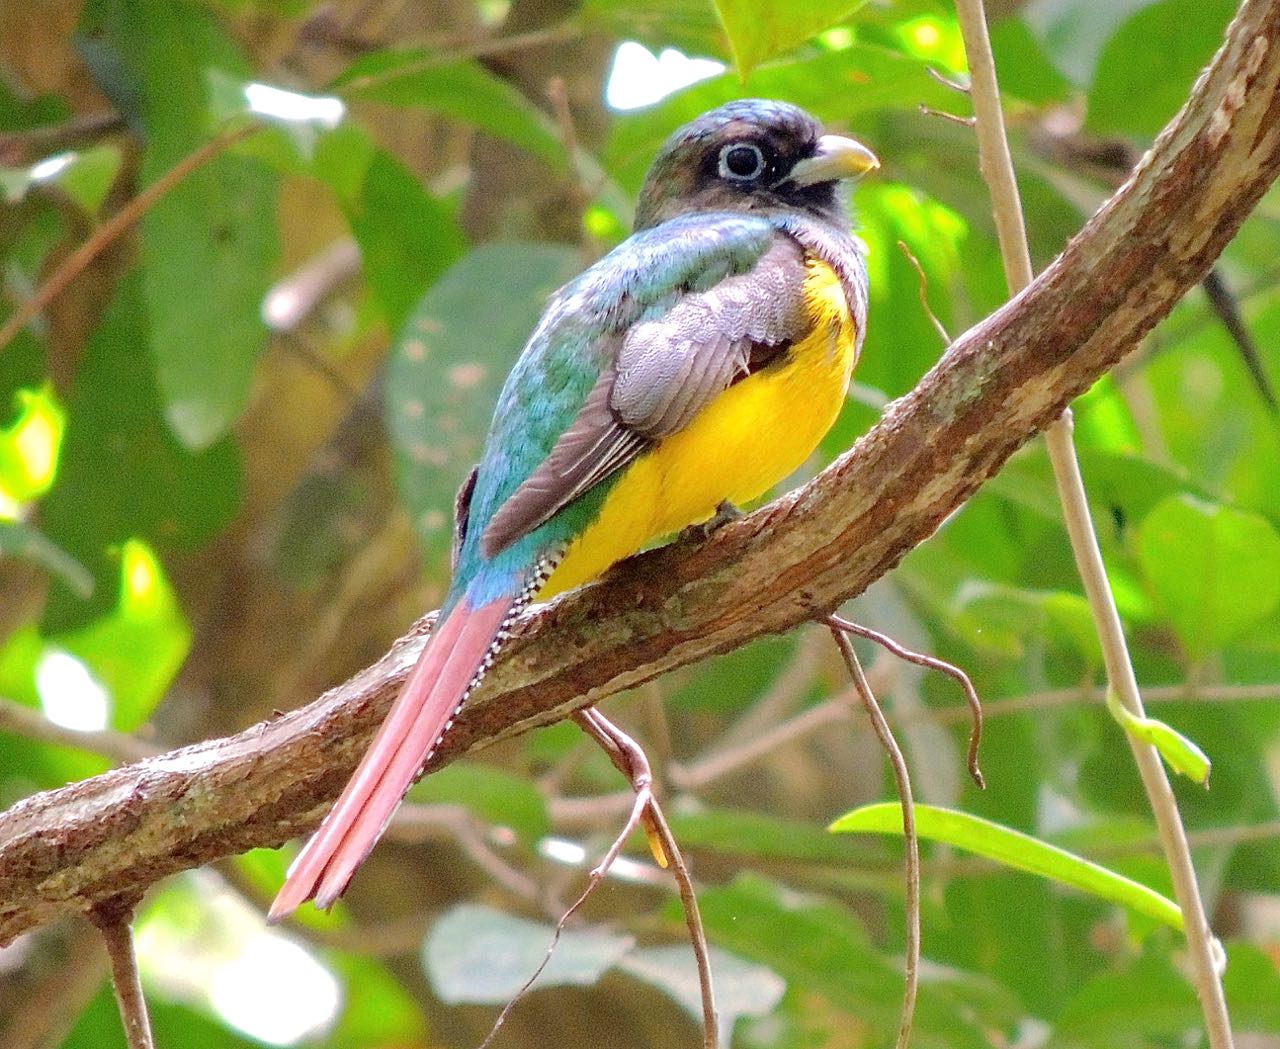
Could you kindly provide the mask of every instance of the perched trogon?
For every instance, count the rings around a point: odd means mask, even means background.
[[[805,111],[776,101],[744,100],[723,105],[674,132],[654,161],[638,198],[633,235],[552,296],[501,392],[480,462],[458,496],[456,566],[436,627],[371,747],[334,807],[291,868],[270,914],[277,920],[311,897],[322,908],[337,900],[500,649],[512,619],[527,603],[589,581],[654,539],[712,518],[722,505],[755,500],[807,459],[841,409],[863,338],[867,295],[863,245],[852,235],[845,183],[879,166],[874,154],[853,139],[827,134]]]

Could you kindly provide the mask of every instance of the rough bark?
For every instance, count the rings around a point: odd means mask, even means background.
[[[701,542],[686,541],[632,560],[595,585],[527,615],[505,655],[455,726],[437,765],[501,737],[564,717],[575,709],[766,633],[786,630],[860,592],[920,543],[1021,445],[1134,346],[1204,274],[1280,170],[1280,0],[1246,0],[1214,64],[1131,178],[1025,292],[961,337],[912,393],[891,405],[878,425],[811,483]],[[226,739],[209,741],[26,799],[0,818],[0,942],[57,916],[123,893],[136,893],[168,874],[257,846],[274,846],[313,827],[350,772],[419,647],[422,624],[382,659],[306,707]]]

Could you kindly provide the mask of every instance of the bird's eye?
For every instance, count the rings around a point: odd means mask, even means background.
[[[719,172],[722,177],[737,180],[749,180],[757,177],[764,171],[765,161],[761,150],[756,144],[739,142],[725,146],[721,151],[719,161]]]

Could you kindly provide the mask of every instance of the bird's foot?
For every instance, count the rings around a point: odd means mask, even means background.
[[[706,539],[725,524],[744,518],[745,514],[729,501],[725,500],[718,505],[716,512],[712,517],[703,522],[691,525],[685,528],[679,538],[686,538]]]

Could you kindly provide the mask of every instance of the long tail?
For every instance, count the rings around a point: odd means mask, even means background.
[[[381,728],[338,801],[293,864],[269,912],[269,921],[279,920],[313,897],[318,908],[328,908],[343,893],[350,879],[376,843],[396,809],[451,724],[465,698],[484,673],[503,624],[518,599],[504,597],[473,608],[465,597],[437,626]]]

